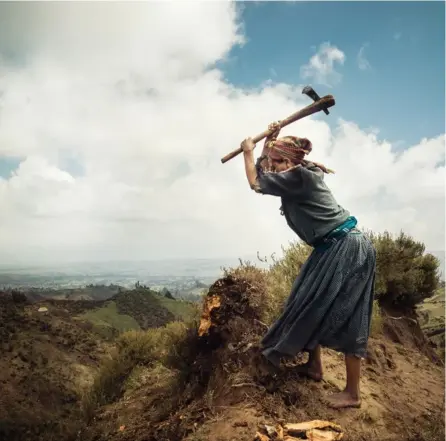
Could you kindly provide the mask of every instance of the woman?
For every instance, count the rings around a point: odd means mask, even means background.
[[[371,242],[356,228],[357,220],[337,203],[324,181],[324,174],[333,172],[321,164],[304,160],[305,155],[311,152],[312,146],[309,140],[296,137],[277,138],[279,126],[275,123],[268,128],[275,130],[274,134],[266,140],[262,156],[255,164],[253,156],[254,144],[250,137],[241,143],[244,154],[246,175],[252,189],[259,193],[281,197],[281,209],[289,227],[305,242],[315,248],[303,266],[292,287],[291,292],[281,315],[262,340],[263,354],[269,362],[278,367],[282,358],[295,356],[302,351],[309,352],[309,361],[298,370],[318,382],[322,379],[321,345],[344,353],[347,376],[346,387],[342,392],[329,397],[328,402],[333,408],[360,407],[361,401],[359,383],[361,358],[365,357],[372,312],[376,257],[375,250]]]

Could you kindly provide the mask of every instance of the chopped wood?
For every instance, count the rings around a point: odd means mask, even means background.
[[[270,438],[276,439],[278,434],[276,428],[273,426],[269,425],[265,425],[265,429],[267,433]]]
[[[338,425],[328,421],[318,420],[314,420],[309,422],[297,423],[290,423],[285,425],[285,430],[288,434],[293,435],[299,435],[307,432],[312,429],[322,429],[329,428],[334,430],[334,431],[342,433],[342,428]]]
[[[310,429],[310,430],[306,432],[307,438],[311,441],[338,441],[342,439],[343,435],[343,432],[339,433],[332,430],[331,430]]]
[[[279,424],[275,426],[270,425],[266,425],[264,426],[267,433],[271,440],[276,441],[283,441],[284,439],[284,432],[283,427]]]
[[[256,435],[254,441],[271,441],[269,437],[259,432],[256,432]]]

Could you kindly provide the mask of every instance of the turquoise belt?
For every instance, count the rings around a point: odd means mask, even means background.
[[[353,230],[356,230],[357,220],[354,216],[350,216],[346,221],[327,234],[327,235],[313,244],[314,249],[318,251],[324,251],[330,247],[333,244],[337,242],[344,237]]]

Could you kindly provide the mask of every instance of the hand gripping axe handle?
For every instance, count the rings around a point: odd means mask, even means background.
[[[302,93],[307,95],[315,101],[308,106],[292,114],[285,119],[280,121],[280,129],[300,119],[318,112],[322,110],[328,115],[329,113],[327,109],[335,105],[335,98],[331,95],[327,95],[321,98],[319,96],[310,86],[306,86],[303,90]],[[237,156],[243,151],[241,147],[226,155],[220,160],[223,164]],[[266,130],[252,138],[254,143],[256,144],[263,139],[273,133],[271,130]]]

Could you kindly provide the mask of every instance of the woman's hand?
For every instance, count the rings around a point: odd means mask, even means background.
[[[271,143],[276,140],[279,134],[281,129],[280,125],[280,121],[278,121],[272,123],[268,125],[268,130],[273,132],[271,134],[266,137],[264,144],[264,152],[261,154],[266,154],[267,149],[270,147],[270,143]]]
[[[252,152],[255,147],[255,143],[253,142],[252,138],[247,138],[241,143],[241,147],[244,153],[251,152]]]
[[[267,137],[270,139],[277,139],[281,129],[280,125],[280,121],[276,121],[278,122],[274,122],[268,125],[268,130],[270,131],[274,131]]]

